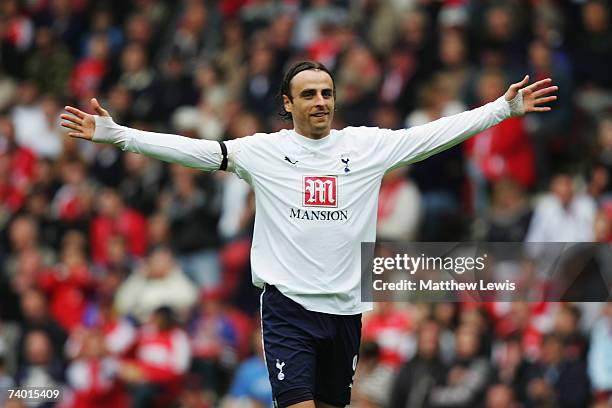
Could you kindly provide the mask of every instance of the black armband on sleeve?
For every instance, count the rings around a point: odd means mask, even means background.
[[[220,146],[222,155],[222,160],[220,165],[219,170],[225,171],[227,170],[228,160],[228,155],[227,148],[224,142],[223,141],[219,141]]]

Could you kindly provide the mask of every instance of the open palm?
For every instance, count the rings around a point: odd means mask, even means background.
[[[522,92],[523,104],[524,111],[521,113],[538,112],[546,112],[551,110],[551,107],[542,105],[557,99],[557,95],[550,95],[558,90],[558,86],[552,86],[552,79],[548,78],[539,81],[527,86],[530,77],[526,75],[523,80],[510,86],[504,96],[507,101],[511,101],[518,95],[519,91]]]
[[[69,114],[64,114],[60,115],[62,121],[61,126],[71,130],[68,134],[71,137],[80,138],[88,140],[93,140],[93,136],[95,131],[95,116],[82,111],[72,106],[66,106],[65,109]],[[95,113],[100,116],[110,116],[109,112],[102,108],[96,98],[92,98],[90,102]]]

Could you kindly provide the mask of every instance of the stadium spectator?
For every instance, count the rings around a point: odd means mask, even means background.
[[[40,91],[45,94],[49,93],[58,96],[64,95],[66,91],[66,86],[69,80],[73,64],[73,57],[67,47],[56,39],[53,33],[49,27],[42,26],[37,29],[35,35],[35,43],[36,47],[26,61],[26,70],[28,77],[32,79]]]
[[[603,206],[608,201],[610,201],[610,196],[612,188],[612,183],[611,179],[612,175],[612,116],[603,116],[597,123],[597,130],[593,147],[594,153],[593,161],[595,165],[594,173],[598,167],[603,168],[599,171],[602,173],[599,178],[603,179],[600,187],[600,194]],[[595,173],[592,179],[597,179]]]
[[[521,340],[518,336],[509,336],[498,341],[494,346],[492,357],[492,361],[494,365],[496,380],[509,388],[519,401],[525,401],[526,397],[525,393],[528,379],[527,372],[532,364],[526,360],[524,351]],[[490,398],[487,394],[487,399]]]
[[[388,241],[407,242],[415,239],[417,235],[421,213],[421,205],[419,192],[414,183],[406,179],[404,169],[399,169],[386,173],[383,179],[379,195],[378,210],[377,235],[381,241]]]
[[[6,354],[7,352],[5,343],[0,340],[0,391],[0,404],[4,404],[8,397],[8,392],[4,390],[7,390],[15,385],[12,376],[8,372],[6,365]]]
[[[90,32],[84,36],[82,44],[83,48],[81,55],[87,54],[87,48],[90,38],[95,35],[102,35],[106,38],[111,54],[114,55],[118,54],[119,50],[123,46],[124,34],[119,27],[114,24],[114,17],[111,10],[107,8],[101,8],[94,11],[91,17],[90,28]]]
[[[224,23],[223,32],[222,45],[215,54],[214,58],[219,67],[219,71],[224,73],[225,81],[228,91],[228,96],[233,99],[240,98],[244,84],[244,79],[246,75],[246,68],[242,63],[246,55],[246,48],[244,34],[244,27],[237,21],[231,20]]]
[[[109,241],[115,236],[123,237],[126,241],[128,253],[133,257],[140,258],[145,255],[147,248],[147,243],[146,220],[143,215],[127,207],[117,191],[113,189],[107,188],[101,192],[98,201],[98,215],[91,220],[90,237],[93,261],[99,264],[106,264],[109,260]]]
[[[90,273],[86,260],[85,248],[65,240],[61,250],[61,256],[58,264],[48,270],[40,272],[37,279],[38,286],[48,295],[51,316],[68,332],[81,323],[87,304],[88,292],[94,289],[95,282]]]
[[[392,368],[387,365],[382,363],[380,359],[380,350],[377,342],[364,342],[361,347],[360,354],[360,361],[354,377],[353,386],[354,390],[351,396],[351,406],[358,407],[387,407],[393,379],[395,373]]]
[[[149,58],[143,45],[135,42],[127,44],[123,51],[121,57],[121,72],[117,84],[127,89],[130,93],[133,101],[132,108],[132,113],[136,119],[145,120],[154,120],[153,114],[154,112],[154,81],[157,79],[155,73],[149,63]]]
[[[237,238],[245,232],[250,226],[249,196],[251,189],[249,185],[242,180],[234,177],[223,177],[220,182],[222,191],[222,204],[219,222],[219,233],[221,238],[227,242]],[[251,113],[246,112],[242,112],[230,123],[227,132],[228,139],[234,139],[250,135],[257,131],[261,126],[259,121],[256,116]]]
[[[170,222],[168,218],[165,214],[159,212],[150,216],[148,220],[148,224],[149,244],[150,248],[156,248],[162,246],[170,247],[170,234],[171,236]]]
[[[52,249],[41,245],[39,241],[39,230],[33,218],[26,214],[16,217],[11,224],[9,228],[9,235],[11,254],[6,261],[6,271],[7,275],[12,281],[14,289],[20,292],[26,289],[33,287],[37,272],[43,267],[52,265],[55,259],[55,254]]]
[[[453,228],[458,224],[459,211],[464,175],[458,169],[463,167],[462,147],[456,146],[438,154],[425,161],[415,164],[410,173],[422,194],[422,204],[424,211],[422,225],[421,238],[425,241],[458,239],[455,235],[457,228]],[[438,75],[435,81],[423,83],[419,91],[419,108],[410,113],[406,120],[405,126],[410,127],[417,126],[433,120],[460,112],[464,107],[459,101],[453,100],[452,90],[449,86],[448,78]],[[440,236],[441,225],[444,225],[445,236]]]
[[[96,330],[90,330],[85,336],[80,353],[68,366],[66,372],[66,381],[73,393],[71,397],[72,401],[66,406],[70,408],[94,408],[111,406],[121,408],[130,407],[127,393],[123,385],[118,381],[119,365],[119,359],[107,354],[102,333]]]
[[[541,40],[535,40],[529,44],[529,58],[530,74],[534,78],[554,77],[560,87],[559,101],[554,112],[550,112],[537,118],[525,118],[524,124],[534,148],[536,180],[540,183],[538,188],[545,188],[554,171],[555,155],[561,155],[560,150],[570,149],[568,141],[572,116],[573,81],[569,67],[561,61],[560,57],[555,58],[552,47]]]
[[[528,407],[537,406],[544,404],[554,404],[565,408],[586,406],[590,400],[589,389],[589,382],[583,361],[571,361],[563,355],[563,340],[556,335],[552,334],[547,336],[543,339],[541,356],[534,364],[530,366],[525,374],[527,378],[526,391],[526,402]]]
[[[91,153],[89,168],[95,173],[95,181],[106,187],[117,188],[121,181],[124,177],[125,171],[122,161],[121,155],[102,146],[96,146]]]
[[[389,408],[395,408],[425,406],[428,404],[428,396],[430,391],[434,385],[443,383],[445,377],[446,369],[445,365],[441,362],[439,354],[439,328],[438,324],[430,320],[425,320],[418,329],[417,353],[413,358],[402,366],[394,381],[390,397]]]
[[[350,44],[343,54],[341,67],[339,68],[336,77],[336,84],[338,104],[342,107],[342,118],[358,126],[362,126],[369,125],[368,120],[372,115],[372,106],[369,102],[372,97],[376,94],[376,90],[380,80],[381,72],[381,68],[373,53],[365,46],[355,42]]]
[[[172,232],[170,239],[171,245],[184,272],[199,286],[205,288],[217,288],[221,283],[218,253],[219,239],[217,228],[220,208],[220,192],[215,178],[210,175],[200,175],[195,170],[172,164],[170,168],[172,187],[163,193],[163,201],[162,208],[169,221]]]
[[[533,360],[537,358],[540,351],[540,347],[544,334],[551,330],[553,321],[553,317],[557,309],[555,304],[529,302],[523,301],[515,301],[504,309],[501,305],[494,313],[496,337],[503,338],[510,336],[518,337],[521,341],[523,355],[529,360]]]
[[[24,361],[19,367],[16,376],[16,385],[21,388],[32,387],[48,387],[57,389],[63,384],[63,368],[57,353],[55,353],[49,335],[43,330],[36,329],[31,331],[25,336],[24,343],[25,352]],[[37,404],[38,407],[53,406],[52,402],[42,403]]]
[[[490,387],[487,389],[485,408],[515,408],[519,406],[516,400],[513,392],[511,388],[506,385],[502,384],[498,384]]]
[[[277,110],[276,105],[274,102],[279,83],[279,78],[275,69],[275,55],[272,49],[264,43],[258,45],[250,53],[248,60],[248,68],[245,79],[244,94],[240,97],[244,104],[249,110],[254,112],[258,115],[266,118]]]
[[[314,0],[300,13],[294,33],[293,43],[299,49],[305,49],[309,45],[320,37],[322,28],[327,24],[341,24],[347,21],[348,15],[347,11],[343,8],[335,6],[331,0]]]
[[[476,73],[468,57],[468,46],[466,36],[463,30],[455,29],[447,29],[440,35],[439,52],[439,57],[441,65],[441,71],[445,77],[449,78],[450,92],[453,98],[464,101],[468,99],[469,88],[475,80]],[[451,10],[450,6],[447,10]]]
[[[237,408],[249,403],[262,407],[269,407],[273,405],[272,392],[264,359],[261,335],[256,330],[251,336],[252,352],[252,356],[241,363],[236,370],[234,378],[229,390],[227,398],[222,403],[222,408]]]
[[[591,340],[588,355],[588,373],[590,381],[595,392],[596,401],[607,401],[612,395],[612,372],[611,355],[609,352],[612,348],[612,304],[608,303],[603,314],[597,321],[591,334]]]
[[[189,310],[197,300],[197,289],[178,266],[170,249],[166,247],[160,247],[153,250],[141,267],[134,271],[118,288],[115,299],[115,306],[121,314],[135,317],[140,322],[147,322],[154,311],[163,306],[168,306],[183,322]]]
[[[364,341],[369,341],[376,342],[379,346],[380,360],[382,363],[394,368],[398,368],[411,356],[414,348],[412,334],[413,323],[405,309],[396,306],[394,302],[378,302],[373,312],[367,314],[364,318],[362,333]]]
[[[63,349],[66,339],[66,333],[60,325],[52,318],[48,312],[48,304],[42,291],[32,288],[24,292],[20,303],[22,318],[19,329],[20,333],[16,352],[19,364],[22,364],[27,358],[27,339],[29,334],[36,331],[43,332],[52,354],[49,358],[58,359],[63,359]],[[36,344],[40,344],[42,341],[35,340]]]
[[[202,290],[201,304],[189,321],[188,330],[193,357],[192,371],[200,376],[205,389],[211,392],[216,396],[221,396],[227,387],[228,380],[231,376],[231,372],[237,364],[239,340],[239,332],[229,314],[223,298],[223,292],[219,289]]]
[[[165,405],[174,400],[180,392],[183,378],[189,367],[191,354],[191,350],[187,334],[179,325],[175,315],[171,308],[163,306],[156,309],[139,331],[135,345],[135,357],[131,359],[124,359],[121,363],[118,376],[128,384],[131,397],[131,407],[136,408],[143,408],[152,406],[155,401],[163,400]]]
[[[27,52],[32,44],[34,36],[34,28],[32,20],[30,19],[22,8],[19,2],[15,0],[8,0],[2,4],[2,14],[6,27],[3,31],[3,37],[17,50],[21,53]]]
[[[569,304],[561,307],[557,313],[552,333],[556,334],[562,339],[564,348],[563,353],[566,358],[571,361],[580,361],[585,359],[588,346],[588,341],[580,331],[578,324],[580,320],[580,311],[577,306]],[[583,276],[578,279],[584,279]]]
[[[56,97],[51,95],[46,95],[39,98],[39,90],[33,82],[23,82],[19,90],[17,103],[13,108],[11,112],[11,117],[14,126],[16,139],[17,143],[34,151],[38,156],[54,158],[58,157],[60,153],[62,144],[60,128],[58,126],[57,116],[59,107]]]
[[[86,163],[78,158],[72,159],[68,158],[59,162],[58,169],[61,175],[60,179],[62,183],[61,187],[57,189],[50,204],[50,212],[54,219],[61,225],[64,230],[74,229],[86,233],[94,210],[94,190],[88,177],[88,172]]]
[[[492,368],[489,362],[479,354],[481,344],[480,335],[477,329],[466,323],[457,327],[455,360],[451,364],[446,375],[446,381],[441,384],[434,386],[429,397],[429,404],[434,407],[442,407],[475,406],[482,404],[485,398],[485,393],[492,374]]]
[[[156,48],[155,39],[155,32],[154,17],[148,14],[148,12],[143,10],[138,10],[128,17],[127,22],[126,20],[124,30],[126,38],[124,43],[135,43],[144,47],[148,50],[152,50]],[[155,6],[163,7],[158,2]]]
[[[440,331],[439,335],[440,339],[439,338],[440,359],[446,364],[451,363],[454,358],[455,352],[455,334],[459,318],[459,305],[448,302],[437,302],[433,305],[433,309],[431,312],[431,317],[439,326]]]
[[[550,193],[541,200],[536,207],[527,233],[526,242],[587,242],[592,241],[594,220],[596,208],[596,204],[590,196],[584,194],[576,193],[570,176],[566,174],[558,174],[552,179],[550,187]]]
[[[530,188],[535,178],[535,174],[533,150],[531,143],[524,129],[524,118],[516,117],[503,122],[498,126],[487,130],[466,141],[465,145],[468,164],[468,168],[473,196],[472,204],[475,211],[479,214],[489,206],[489,190],[491,184],[503,178],[509,178],[525,188]],[[478,84],[479,105],[495,99],[500,91],[505,90],[505,81],[502,72],[496,71],[486,71],[481,74]]]
[[[400,13],[396,13],[396,10],[391,1],[369,0],[361,0],[350,4],[350,22],[360,28],[360,34],[372,48],[375,53],[381,55],[386,54],[393,44],[397,31]]]
[[[609,91],[612,86],[609,76],[606,75],[604,67],[609,66],[612,53],[612,33],[610,25],[609,9],[605,2],[598,0],[591,0],[584,4],[581,11],[581,31],[580,35],[576,37],[573,50],[576,66],[575,77],[585,79],[587,90],[590,86],[599,88],[603,91]]]
[[[74,69],[72,75],[70,82],[71,92],[76,98],[83,99],[90,97],[98,92],[105,77],[109,72],[110,47],[108,37],[102,34],[95,34],[88,39],[85,59],[81,59]]]
[[[28,147],[20,145],[17,140],[14,126],[12,120],[8,117],[4,115],[0,117],[0,151],[0,192],[2,211],[8,215],[16,214],[23,206],[28,192],[34,180],[35,176],[37,157],[33,150]]]
[[[492,189],[492,193],[491,206],[485,219],[484,234],[486,242],[520,242],[524,241],[532,216],[532,210],[527,201],[527,196],[525,190],[516,182],[509,179],[501,179],[493,184]]]
[[[144,156],[135,154],[126,154],[123,158],[123,163],[125,174],[121,179],[118,187],[125,202],[129,203],[132,208],[147,217],[153,214],[156,208],[158,195],[165,180],[165,169],[161,164]]]
[[[197,90],[194,86],[194,80],[193,75],[188,69],[188,63],[182,55],[177,52],[173,52],[169,56],[165,58],[159,78],[155,82],[154,91],[155,95],[154,99],[156,119],[162,122],[166,122],[174,111],[179,107],[195,105],[198,100],[198,94]]]

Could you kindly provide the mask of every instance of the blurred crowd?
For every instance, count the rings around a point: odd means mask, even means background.
[[[258,290],[251,285],[248,259],[255,204],[250,187],[230,174],[207,174],[64,136],[58,114],[67,103],[88,111],[90,98],[97,97],[119,125],[221,141],[292,126],[281,119],[278,89],[285,67],[301,58],[322,61],[334,73],[338,106],[333,126],[376,126],[396,129],[415,126],[492,101],[527,72],[533,81],[551,76],[561,89],[551,112],[511,119],[441,154],[384,176],[378,210],[378,237],[386,241],[420,241],[612,242],[612,6],[604,0],[136,0],[4,0],[0,2],[0,404],[8,387],[62,387],[62,402],[36,405],[64,407],[271,407],[272,397],[261,351],[258,317]],[[464,303],[380,304],[364,318],[363,347],[353,389],[354,407],[612,407],[612,305],[595,303]],[[12,399],[5,406],[26,406]]]

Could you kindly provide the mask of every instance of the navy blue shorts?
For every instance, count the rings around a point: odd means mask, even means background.
[[[310,311],[285,296],[274,286],[266,285],[261,297],[262,327],[264,352],[275,403],[279,407],[286,407],[303,401],[314,400],[329,404],[333,406],[342,407],[349,404],[353,378],[357,363],[361,331],[361,315],[335,315]]]

